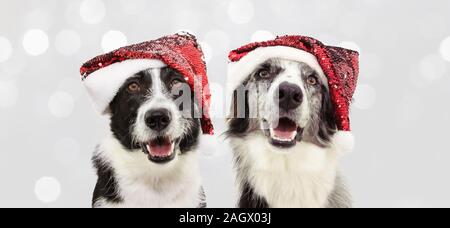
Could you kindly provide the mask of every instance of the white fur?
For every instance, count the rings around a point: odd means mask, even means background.
[[[148,111],[159,109],[166,109],[171,113],[173,120],[170,125],[164,133],[174,139],[181,137],[184,132],[187,131],[186,128],[191,127],[183,123],[182,113],[179,112],[178,108],[175,104],[169,97],[169,93],[163,84],[160,77],[161,73],[161,68],[155,68],[150,70],[152,78],[152,93],[147,102],[146,102],[139,108],[136,122],[132,133],[135,141],[140,142],[144,142],[154,138],[162,132],[154,132],[149,129],[145,122],[145,116]]]
[[[99,155],[106,164],[113,167],[118,183],[118,193],[124,201],[118,204],[110,203],[103,199],[96,202],[95,207],[118,208],[193,208],[198,207],[201,201],[201,179],[199,173],[197,152],[188,152],[183,155],[178,154],[175,159],[168,164],[161,165],[150,162],[145,154],[141,151],[136,151],[132,152],[125,150],[121,144],[113,136],[109,136],[102,144],[98,151]]]
[[[249,181],[256,193],[266,199],[270,207],[279,208],[319,208],[327,206],[329,196],[332,192],[335,186],[335,182],[337,175],[339,155],[336,148],[322,148],[310,143],[301,142],[291,149],[281,150],[269,144],[266,136],[259,133],[255,133],[243,138],[231,138],[231,144],[236,152],[242,160],[238,163],[240,171],[245,170],[244,172],[240,173],[238,178],[242,185],[245,180]]]
[[[140,71],[152,68],[161,68],[167,65],[162,62],[163,61],[146,59],[137,59],[133,60],[128,60],[110,65],[100,69],[92,73],[85,78],[83,82],[89,94],[91,99],[94,103],[95,107],[99,112],[104,114],[107,113],[108,106],[117,93],[120,88],[127,79]]]
[[[301,89],[303,94],[307,94],[305,86],[302,79],[299,75],[302,75],[299,64],[298,62],[286,61],[280,61],[280,66],[285,70],[278,75],[275,81],[273,81],[269,91],[268,92],[267,100],[265,110],[266,108],[266,113],[270,113],[272,116],[264,117],[268,120],[279,120],[279,112],[280,114],[279,105],[275,101],[274,97],[278,97],[279,92],[279,88],[281,84],[287,82],[299,86]],[[299,113],[299,121],[298,123],[300,127],[305,128],[310,119],[310,108],[309,103],[308,96],[303,96],[303,101],[298,111]],[[278,122],[274,125],[277,126]]]
[[[245,80],[253,71],[256,67],[262,64],[268,60],[274,58],[290,60],[299,62],[303,62],[311,67],[318,73],[322,80],[327,81],[326,77],[320,65],[315,56],[305,51],[295,48],[283,46],[277,46],[273,47],[261,47],[254,50],[249,53],[238,61],[236,62],[230,62],[228,65],[228,78],[229,78],[227,88],[228,97],[232,97],[233,91],[241,85]]]

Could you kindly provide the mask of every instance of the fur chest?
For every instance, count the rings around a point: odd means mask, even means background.
[[[179,156],[169,164],[163,165],[156,164],[149,161],[145,154],[139,151],[133,152],[125,151],[117,141],[113,139],[108,139],[102,145],[98,153],[102,158],[114,171],[114,178],[117,182],[117,193],[122,200],[118,203],[112,203],[105,200],[99,200],[95,205],[99,207],[154,208],[177,208],[181,207],[192,208],[198,207],[202,200],[201,189],[201,179],[199,174],[196,153],[192,152]]]
[[[268,144],[265,137],[258,135],[251,135],[243,139],[233,139],[232,142],[235,148],[235,152],[238,159],[239,178],[242,185],[245,181],[250,184],[256,194],[264,198],[270,206],[276,208],[280,207],[284,208],[294,207],[311,208],[324,207],[327,205],[329,197],[335,187],[335,182],[337,174],[337,154],[328,149],[322,148],[312,144],[302,142],[293,148],[286,150],[280,150]],[[241,142],[245,139],[245,143]]]

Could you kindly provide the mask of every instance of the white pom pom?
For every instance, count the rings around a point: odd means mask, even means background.
[[[341,155],[347,154],[353,151],[355,143],[355,141],[354,137],[352,133],[348,131],[338,131],[333,137],[332,142],[332,146],[335,151]]]

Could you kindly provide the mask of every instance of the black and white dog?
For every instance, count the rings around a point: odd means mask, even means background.
[[[229,129],[227,133],[234,151],[240,192],[239,207],[249,208],[283,207],[351,207],[351,199],[339,175],[338,166],[339,153],[334,146],[334,139],[338,136],[334,108],[332,104],[326,77],[314,67],[307,63],[276,58],[272,58],[254,68],[241,87],[234,91],[233,105],[234,113],[228,122]]]
[[[129,78],[125,81],[109,106],[111,117],[110,127],[112,133],[98,148],[94,155],[93,160],[98,175],[98,179],[93,198],[93,207],[205,207],[206,203],[199,173],[197,154],[196,150],[201,132],[201,127],[198,113],[198,107],[183,74],[169,67],[163,66],[148,69],[140,72]],[[188,98],[180,98],[189,94]],[[186,99],[190,102],[182,102]]]

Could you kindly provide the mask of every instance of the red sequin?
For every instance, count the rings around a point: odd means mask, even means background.
[[[357,52],[337,47],[327,46],[315,39],[309,37],[299,36],[282,36],[270,41],[251,43],[231,52],[229,56],[230,61],[234,62],[238,61],[249,53],[258,48],[262,47],[285,46],[299,49],[312,54],[316,57],[324,72],[328,79],[331,97],[333,101],[338,120],[338,129],[344,131],[351,131],[349,116],[350,105],[355,91],[359,72],[359,53]]]
[[[214,134],[214,130],[209,113],[211,96],[209,86],[206,69],[206,65],[203,59],[203,53],[195,37],[189,34],[175,34],[177,35],[168,36],[155,40],[142,43],[121,48],[106,54],[97,57],[89,61],[82,66],[80,70],[81,74],[84,79],[94,72],[100,69],[122,61],[133,59],[155,59],[160,60],[169,66],[177,70],[189,79],[188,83],[196,95],[198,102],[203,110],[203,115],[201,121],[203,132],[206,134]],[[197,81],[197,86],[194,85]]]

